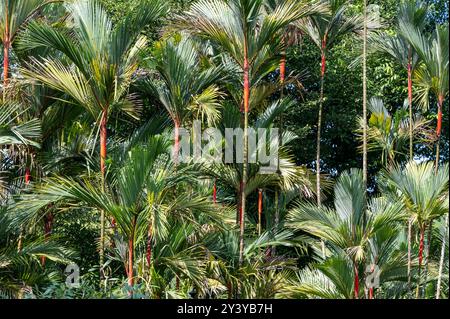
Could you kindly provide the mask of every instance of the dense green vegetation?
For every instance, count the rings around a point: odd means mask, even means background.
[[[2,41],[2,74],[0,112],[0,298],[279,298],[380,299],[449,298],[448,248],[449,168],[448,106],[449,51],[448,2],[439,0],[381,0],[377,1],[303,0],[6,0],[0,4],[0,37]],[[244,162],[206,159],[186,161],[180,150],[185,150],[184,128],[192,134],[188,147],[194,150],[198,139],[211,155],[214,147],[226,145],[226,129],[242,128],[244,133],[232,151],[236,159],[241,156]],[[252,160],[251,130],[279,128],[280,147],[275,171],[262,175],[265,162]],[[215,127],[223,136],[213,146],[193,128],[199,125],[200,133]],[[259,150],[269,149],[270,143],[265,141]]]

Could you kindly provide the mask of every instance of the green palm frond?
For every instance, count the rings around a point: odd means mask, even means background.
[[[413,217],[415,222],[421,227],[432,220],[441,216],[447,211],[448,203],[445,199],[448,193],[448,163],[439,167],[436,173],[432,162],[425,162],[418,164],[414,162],[408,162],[404,168],[396,166],[389,171],[385,170],[381,174],[380,186],[395,199],[401,201],[410,217]]]
[[[400,32],[409,42],[417,53],[421,60],[423,65],[416,70],[413,79],[419,87],[419,101],[422,107],[427,108],[429,104],[428,97],[430,91],[439,99],[443,100],[447,97],[449,88],[449,81],[448,77],[449,73],[449,30],[448,23],[441,26],[436,26],[435,30],[429,38],[416,27],[404,22],[399,24]]]
[[[17,103],[11,102],[0,104],[0,145],[12,144],[27,145],[39,148],[41,146],[38,142],[41,135],[41,127],[39,119],[33,119],[26,121],[21,120],[22,115],[27,111],[18,111],[22,108]]]

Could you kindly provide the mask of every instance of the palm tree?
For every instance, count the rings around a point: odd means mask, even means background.
[[[50,59],[34,60],[21,70],[28,78],[37,80],[53,89],[66,93],[77,103],[86,109],[96,119],[100,118],[99,124],[100,130],[100,168],[104,179],[106,172],[107,144],[107,128],[108,114],[115,109],[120,109],[133,113],[133,97],[128,94],[128,88],[137,68],[139,51],[145,46],[146,40],[140,33],[143,27],[160,16],[165,12],[165,5],[159,0],[147,0],[141,3],[138,11],[139,15],[135,16],[130,13],[115,28],[106,12],[97,0],[79,0],[67,5],[67,9],[73,19],[73,35],[68,31],[55,29],[49,26],[34,22],[29,25],[28,30],[21,43],[21,49],[33,49],[43,47],[49,47],[61,53],[72,64],[66,65],[62,60]],[[104,212],[101,212],[101,234],[100,263],[103,266],[104,238]]]
[[[5,298],[18,297],[22,296],[25,291],[32,292],[33,286],[50,282],[52,274],[50,271],[43,270],[38,259],[44,256],[57,263],[67,264],[71,262],[76,255],[73,251],[65,247],[55,240],[49,241],[31,236],[26,236],[23,240],[23,246],[19,251],[15,244],[18,234],[13,230],[19,228],[7,212],[4,206],[0,206],[0,295]]]
[[[326,207],[319,207],[310,203],[300,203],[288,213],[288,226],[315,236],[329,244],[331,249],[335,251],[343,250],[350,260],[354,275],[353,290],[354,299],[360,297],[359,287],[361,278],[360,269],[367,257],[371,238],[386,227],[395,226],[403,217],[400,204],[393,202],[389,202],[382,198],[374,198],[367,204],[364,183],[361,170],[353,169],[348,172],[342,173],[338,179],[334,188],[334,209]]]
[[[56,2],[60,2],[62,1],[40,0],[5,0],[0,3],[0,35],[3,45],[3,97],[5,98],[6,87],[8,83],[9,70],[10,60],[9,62],[10,53],[10,49],[17,35],[23,26],[30,21],[30,19],[38,13],[45,5]]]
[[[355,281],[353,267],[352,263],[344,251],[338,250],[335,254],[321,263],[314,263],[314,269],[306,268],[298,272],[296,280],[290,280],[283,288],[279,296],[285,298],[303,298],[344,299],[350,299],[354,298],[354,285]],[[396,235],[398,230],[394,227],[383,227],[369,240],[368,251],[367,269],[376,266],[381,288],[386,295],[395,290],[389,286],[401,286],[401,282],[404,281],[406,272],[406,261],[405,254],[398,250],[399,239]],[[374,299],[374,288],[369,288],[368,299]]]
[[[278,150],[278,174],[260,174],[260,170],[262,166],[258,163],[250,163],[248,171],[246,187],[242,189],[241,180],[242,182],[241,171],[238,164],[234,164],[212,163],[212,165],[204,165],[202,170],[206,176],[215,180],[226,188],[234,191],[237,199],[236,205],[237,211],[237,220],[241,219],[241,212],[239,202],[239,195],[243,189],[247,196],[258,190],[258,201],[257,206],[259,210],[258,219],[260,221],[262,210],[262,189],[265,188],[275,187],[284,191],[287,193],[293,191],[297,196],[302,195],[309,198],[314,193],[311,183],[309,170],[302,166],[297,166],[290,152],[290,143],[292,143],[298,138],[291,132],[286,130],[282,134],[282,145]],[[261,128],[269,129],[273,129],[279,116],[295,105],[294,100],[287,98],[271,102],[267,108],[257,115],[254,124],[250,127],[256,131]],[[224,105],[221,123],[219,127],[224,135],[225,129],[238,125],[240,116],[236,109],[232,106]],[[252,155],[255,159],[260,147],[265,147],[258,144]],[[277,218],[276,217],[272,225],[276,230],[277,226]],[[281,212],[277,210],[275,204],[275,217]],[[263,226],[259,223],[260,231]],[[225,143],[225,140],[218,143]]]
[[[326,67],[326,58],[329,51],[343,36],[352,32],[356,32],[361,30],[362,25],[361,16],[346,17],[346,12],[348,8],[346,1],[340,0],[330,0],[326,2],[329,5],[330,11],[329,15],[319,16],[313,16],[298,22],[299,27],[308,35],[315,45],[319,48],[321,55],[320,89],[316,147],[316,183],[317,203],[321,206],[320,163],[320,143],[321,137],[322,115],[324,92],[324,83]]]
[[[367,136],[368,150],[381,150],[381,162],[384,166],[391,167],[396,164],[396,156],[405,154],[405,148],[411,132],[410,127],[412,127],[413,136],[417,137],[423,134],[428,122],[418,115],[410,124],[405,107],[398,110],[392,115],[387,111],[382,100],[377,97],[373,97],[369,100],[368,109],[371,113],[368,121]],[[360,117],[360,127],[359,131],[362,131],[363,123],[363,119]]]
[[[449,27],[448,23],[441,26],[437,25],[431,38],[427,38],[420,30],[417,26],[412,26],[402,21],[399,24],[401,34],[408,40],[422,61],[421,65],[414,71],[414,79],[417,83],[419,100],[420,104],[424,107],[428,107],[429,103],[429,92],[431,91],[436,96],[438,109],[437,110],[436,143],[436,170],[438,169],[439,163],[439,145],[441,133],[442,121],[442,106],[448,94],[449,88]]]
[[[0,153],[0,160],[3,167],[7,167],[17,160],[20,162],[21,158],[20,152],[17,152],[15,148],[20,147],[28,147],[30,146],[38,148],[41,146],[38,140],[41,134],[41,126],[39,120],[35,118],[27,119],[27,113],[28,109],[23,107],[21,104],[14,102],[8,102],[4,103],[0,103],[0,146],[3,147],[8,144],[11,151]],[[7,181],[1,175],[0,180],[0,199],[7,204],[10,194],[15,193],[11,189],[14,184]],[[29,171],[26,171],[25,178],[25,183],[29,183]]]
[[[28,121],[22,121],[20,114],[15,113],[19,110],[24,108],[16,103],[8,102],[0,105],[0,145],[29,145],[39,147],[37,140],[40,136],[41,130],[39,120],[34,118]],[[26,109],[21,111],[22,115],[27,111]]]
[[[240,229],[240,262],[243,262],[244,240],[244,225],[246,201],[245,186],[247,182],[248,146],[248,115],[250,108],[250,93],[252,85],[260,77],[267,73],[270,69],[271,65],[270,61],[273,57],[274,52],[279,52],[280,40],[279,33],[290,23],[304,16],[304,5],[300,2],[286,1],[277,6],[271,14],[264,14],[264,5],[263,0],[233,0],[229,1],[219,0],[202,0],[193,4],[190,9],[182,16],[178,18],[178,25],[189,32],[209,40],[229,55],[237,65],[242,73],[242,102],[244,117],[243,169],[242,178]],[[316,10],[319,5],[314,4],[310,11]]]
[[[442,110],[443,104],[448,94],[449,86],[449,39],[449,27],[447,23],[442,26],[437,26],[431,38],[427,39],[420,31],[417,27],[412,27],[403,22],[400,26],[400,30],[404,37],[407,38],[411,45],[416,51],[423,63],[414,71],[414,78],[419,88],[418,92],[419,98],[419,102],[423,107],[428,108],[429,102],[429,92],[431,91],[435,96],[437,100],[437,107],[436,146],[436,154],[435,169],[436,175],[438,170],[440,157],[439,153],[440,147],[440,141],[442,122]]]
[[[419,164],[410,161],[403,170],[401,167],[396,166],[389,171],[384,171],[381,176],[381,185],[384,191],[391,194],[393,198],[403,203],[404,208],[411,218],[413,222],[418,225],[420,238],[419,245],[418,261],[419,273],[416,296],[418,298],[421,282],[421,272],[423,257],[425,231],[430,227],[433,220],[442,216],[447,212],[448,208],[445,197],[448,191],[448,175],[449,171],[448,164],[441,166],[435,173],[432,162],[426,162]]]
[[[441,242],[441,254],[439,264],[438,279],[436,287],[436,299],[440,299],[441,295],[442,280],[444,268],[444,266],[446,251],[448,252],[448,230],[449,226],[448,221],[449,214],[445,214],[445,221],[443,225],[444,226],[440,228]],[[447,274],[448,272],[448,265],[447,267]],[[448,204],[448,199],[447,202]]]
[[[159,99],[167,111],[174,124],[174,156],[175,162],[177,162],[179,147],[179,130],[181,125],[186,124],[186,121],[191,120],[199,114],[206,117],[210,125],[214,124],[219,119],[220,113],[218,109],[220,105],[219,100],[221,93],[215,83],[223,78],[223,69],[220,67],[211,67],[203,70],[200,65],[201,61],[193,42],[186,38],[184,38],[176,44],[172,39],[162,44],[161,53],[157,54],[156,69],[161,80],[162,84],[156,83],[149,78],[144,81],[144,90],[148,91]],[[193,138],[202,138],[197,136]]]
[[[293,45],[299,41],[299,37],[301,37],[301,30],[295,25],[295,21],[287,26],[281,34],[281,44],[284,46],[282,50],[279,65],[280,96],[281,100],[284,96],[284,91],[286,72],[286,51],[288,47]],[[304,5],[305,5],[303,18],[305,19],[311,15],[314,16],[322,14],[326,12],[328,8],[324,5],[322,9],[316,11],[314,10],[310,12],[310,4],[305,2]],[[275,191],[275,227],[278,228],[280,210],[279,203],[279,191],[277,188]],[[285,0],[266,0],[266,6],[269,12],[274,12],[275,8]],[[281,112],[279,119],[279,124],[280,136],[282,136],[283,128],[283,115]]]
[[[379,50],[388,54],[407,70],[408,103],[409,107],[409,157],[412,161],[414,156],[413,151],[413,109],[412,104],[413,100],[412,87],[412,76],[419,64],[419,57],[407,39],[399,33],[395,36],[391,36],[384,34],[374,39],[375,43],[375,47]],[[418,27],[422,32],[425,22],[427,7],[421,2],[416,0],[412,1],[408,0],[401,3],[398,14],[397,28],[399,29],[401,24],[411,27]],[[408,281],[410,284],[411,264],[411,234],[412,228],[411,221],[408,221],[408,243],[409,247],[408,252]]]
[[[362,114],[363,136],[363,142],[362,146],[363,156],[363,161],[362,165],[364,189],[367,189],[367,35],[367,17],[368,19],[367,10],[367,0],[364,0],[363,5],[363,39],[362,62],[362,102],[363,110]]]
[[[218,217],[217,208],[202,195],[193,195],[177,193],[176,189],[186,184],[195,185],[195,172],[199,167],[176,167],[168,155],[169,141],[161,136],[154,136],[149,138],[145,144],[131,147],[126,143],[115,149],[112,153],[115,165],[111,166],[104,190],[99,191],[102,182],[97,178],[68,178],[60,176],[45,179],[43,183],[36,185],[33,193],[21,195],[20,200],[14,207],[16,214],[15,220],[22,225],[28,225],[31,221],[39,219],[43,208],[52,203],[61,207],[79,205],[104,211],[115,220],[119,233],[116,234],[116,241],[119,245],[122,237],[125,242],[125,249],[127,253],[123,261],[127,277],[129,288],[134,286],[136,275],[135,268],[138,245],[144,242],[146,247],[142,255],[147,262],[150,276],[158,264],[166,264],[169,260],[161,261],[157,259],[160,253],[166,254],[164,246],[159,246],[169,238],[172,220],[187,224],[196,219],[196,214],[200,212],[208,216],[204,222]],[[152,258],[157,264],[153,266]]]
[[[385,34],[380,34],[380,36],[373,39],[376,49],[389,55],[399,64],[407,70],[408,106],[409,104],[409,157],[411,161],[413,158],[413,110],[412,104],[413,100],[412,87],[412,76],[414,71],[419,64],[419,57],[405,38],[399,34],[392,36]],[[415,0],[409,0],[401,2],[398,13],[398,23],[404,23],[418,28],[422,31],[425,26],[425,22],[427,7],[423,2]]]

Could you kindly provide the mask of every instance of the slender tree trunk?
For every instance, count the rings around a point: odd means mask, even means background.
[[[408,260],[407,265],[408,287],[409,292],[411,292],[411,271],[412,259],[411,255],[412,241],[412,220],[411,217],[408,221],[408,240],[407,238],[408,244],[408,249],[407,256]]]
[[[286,60],[286,52],[284,49],[281,53],[280,66],[280,83],[281,87],[280,94],[280,99],[284,99],[284,84],[285,80]],[[280,215],[279,196],[280,191],[278,185],[275,189],[274,200],[275,200],[274,207],[275,205],[274,228],[276,230],[278,230],[279,226]],[[281,113],[279,120],[279,124],[280,128],[279,134],[281,143],[282,143],[282,135],[283,117]],[[281,180],[282,177],[279,165],[279,159],[277,162],[277,173]],[[270,249],[270,255],[276,255],[276,247],[272,246]],[[285,42],[284,36],[281,41]]]
[[[5,94],[6,88],[9,81],[8,75],[9,71],[9,55],[10,43],[8,39],[6,37],[5,40],[3,42],[3,51],[4,55],[3,64],[3,93],[5,97]]]
[[[146,260],[149,268],[149,270],[151,265],[152,249],[153,231],[152,223],[150,220],[149,226],[147,238],[146,256]]]
[[[284,88],[286,64],[286,52],[284,49],[281,53],[280,64],[280,83],[281,87],[280,94],[280,99],[283,99],[284,95]],[[279,226],[280,213],[279,200],[279,189],[280,188],[276,187],[275,192],[275,204],[274,229],[277,230]],[[280,127],[280,141],[282,141],[282,135],[283,117],[280,113],[279,123]],[[277,175],[278,173],[281,179],[282,177],[279,167],[279,160],[277,163]],[[271,247],[271,253],[275,254],[275,247]],[[282,41],[285,42],[283,37]]]
[[[320,162],[320,143],[321,137],[322,115],[323,104],[324,92],[324,77],[326,69],[326,48],[327,40],[326,36],[322,39],[321,56],[321,66],[320,89],[319,103],[318,118],[317,130],[316,149],[316,183],[317,203],[319,208],[321,205],[321,188],[320,175],[321,171]]]
[[[26,167],[25,172],[25,184],[28,185],[31,180],[31,176],[30,169],[29,167]]]
[[[249,71],[249,67],[247,43],[245,41],[244,46],[244,62],[243,75],[244,87],[243,91],[244,111],[244,130],[243,171],[242,181],[241,200],[240,232],[240,246],[239,261],[239,265],[242,265],[243,261],[244,243],[244,238],[245,224],[244,226],[245,214],[246,196],[245,191],[247,180],[247,174],[248,152],[248,120],[249,104],[250,92]]]
[[[408,93],[409,115],[409,157],[412,162],[414,156],[413,153],[413,122],[412,101],[412,65],[411,61],[412,57],[411,48],[409,48],[408,59],[407,73],[408,75]]]
[[[179,157],[179,147],[180,149],[179,142],[179,132],[180,124],[178,120],[175,120],[174,123],[174,142],[173,157],[175,165],[179,164],[178,163]]]
[[[261,228],[262,208],[262,191],[260,188],[258,191],[258,234],[260,237],[261,233]]]
[[[366,64],[367,56],[367,0],[364,0],[364,15],[363,38],[363,116],[363,174],[363,178],[365,190],[367,187],[367,122],[367,68]]]
[[[419,261],[418,274],[418,281],[416,291],[416,299],[420,298],[419,297],[420,288],[421,282],[421,273],[423,257],[424,243],[424,235],[426,226],[421,226],[420,229],[420,233],[419,252],[418,257]]]
[[[9,64],[9,60],[10,40],[9,19],[9,14],[8,3],[9,2],[5,1],[5,21],[3,39],[3,51],[4,55],[3,66],[3,102],[7,101],[6,100],[6,94],[8,82]]]
[[[44,237],[45,241],[47,241],[51,238],[50,237],[52,231],[53,221],[53,214],[50,212],[48,212],[44,217]],[[45,266],[46,258],[45,256],[41,256],[41,264],[43,268]]]
[[[317,200],[317,204],[320,208],[321,204],[321,192],[320,173],[321,175],[320,158],[321,154],[320,153],[320,146],[322,118],[323,96],[323,92],[324,78],[322,75],[321,78],[320,83],[321,81],[320,96],[319,106],[318,117],[317,129],[316,148],[316,186]]]
[[[128,273],[127,271],[128,277],[128,284],[131,288],[132,287],[134,283],[133,270],[133,262],[134,258],[133,254],[134,248],[134,242],[132,238],[128,240]]]
[[[359,299],[359,274],[358,267],[356,263],[357,262],[353,262],[354,272],[354,297],[355,299]]]
[[[247,133],[248,121],[248,112],[245,112],[244,139],[244,152],[243,175],[243,185],[241,195],[241,200],[240,223],[240,248],[239,261],[239,265],[242,265],[243,261],[244,243],[245,220],[246,198],[245,190],[246,186],[247,178],[247,169],[248,137]]]
[[[442,107],[444,99],[444,96],[440,95],[438,98],[438,106],[437,123],[436,134],[437,138],[436,145],[436,153],[435,170],[436,175],[438,170],[439,165],[440,149],[440,142],[442,123]]]
[[[445,221],[445,228],[442,242],[440,259],[439,266],[438,277],[436,293],[436,299],[440,299],[440,295],[442,278],[443,269],[445,258],[445,253],[446,249],[445,249],[449,226],[449,214],[446,214]]]
[[[217,203],[217,193],[216,180],[214,180],[213,189],[213,202],[216,203]]]
[[[422,288],[421,296],[423,297],[426,295],[425,294],[427,283],[428,270],[430,258],[430,253],[432,234],[432,227],[433,221],[431,220],[429,225],[428,228],[428,233],[426,245],[425,254],[426,257],[424,265],[424,284]]]
[[[236,220],[236,224],[239,225],[240,225],[241,221],[242,209],[241,203],[242,201],[242,197],[243,183],[241,179],[237,196],[237,203]]]
[[[107,125],[108,113],[107,108],[102,111],[100,126],[100,166],[102,177],[102,188],[105,192],[105,184],[106,166],[105,161],[106,163],[107,151]],[[101,210],[100,223],[100,268],[100,278],[104,280],[104,271],[103,267],[104,263],[105,235],[105,214],[104,210]]]
[[[231,282],[228,282],[227,285],[227,297],[228,299],[232,299],[232,295],[233,291],[232,287]]]
[[[280,64],[280,82],[282,86],[284,83],[285,79],[286,61],[286,52],[284,49],[281,53]],[[281,95],[283,95],[283,86],[281,88]]]

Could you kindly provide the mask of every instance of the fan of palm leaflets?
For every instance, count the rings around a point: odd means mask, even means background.
[[[210,67],[202,70],[199,55],[193,41],[187,38],[183,38],[177,43],[173,40],[169,40],[161,44],[162,47],[156,58],[156,69],[161,83],[148,78],[141,83],[143,90],[149,92],[158,98],[167,111],[174,124],[174,153],[176,162],[179,151],[179,132],[180,126],[185,124],[200,113],[202,117],[206,116],[207,120],[210,125],[215,124],[220,116],[219,107],[220,92],[215,84],[223,78],[223,67]]]
[[[27,145],[39,147],[39,143],[36,141],[39,139],[41,130],[39,119],[32,119],[28,121],[23,121],[20,116],[28,110],[20,110],[24,108],[16,103],[6,103],[0,105],[0,145],[10,144]]]
[[[408,103],[406,99],[404,106],[391,115],[387,110],[382,100],[376,97],[372,97],[369,101],[368,105],[368,109],[371,113],[368,122],[367,134],[368,150],[382,150],[381,161],[384,166],[390,167],[396,163],[396,156],[405,154],[405,150],[410,136],[410,126],[412,126],[413,137],[419,138],[427,136],[427,130],[429,122],[419,115],[414,118],[412,125],[410,125],[406,107]],[[359,118],[360,126],[358,133],[362,132],[362,127],[365,121],[361,118]]]
[[[34,285],[47,283],[54,279],[55,275],[51,270],[46,269],[42,269],[39,259],[44,256],[50,260],[64,264],[70,263],[73,259],[77,257],[73,251],[63,246],[56,240],[45,241],[41,238],[26,236],[22,241],[22,245],[19,250],[17,246],[18,236],[14,231],[18,226],[2,206],[0,210],[0,295],[6,297],[15,297],[22,296],[26,291],[31,292]]]
[[[412,222],[418,226],[419,230],[418,275],[418,281],[416,295],[418,297],[421,284],[421,273],[423,260],[424,250],[425,233],[428,227],[431,227],[433,220],[443,216],[448,210],[448,164],[442,165],[436,172],[432,162],[425,162],[418,164],[414,162],[408,162],[405,167],[395,166],[389,170],[382,171],[380,182],[380,186],[386,194],[390,194],[392,198],[402,204],[405,210],[412,220]]]
[[[319,207],[313,204],[300,202],[297,207],[291,210],[288,215],[287,222],[288,227],[304,231],[325,241],[332,249],[343,250],[352,262],[354,275],[354,283],[353,294],[355,298],[360,298],[360,268],[366,256],[371,237],[384,228],[394,225],[405,217],[401,210],[402,206],[398,203],[392,202],[384,202],[383,205],[379,205],[376,198],[366,204],[361,170],[353,169],[340,175],[334,188],[334,209],[326,207]]]

